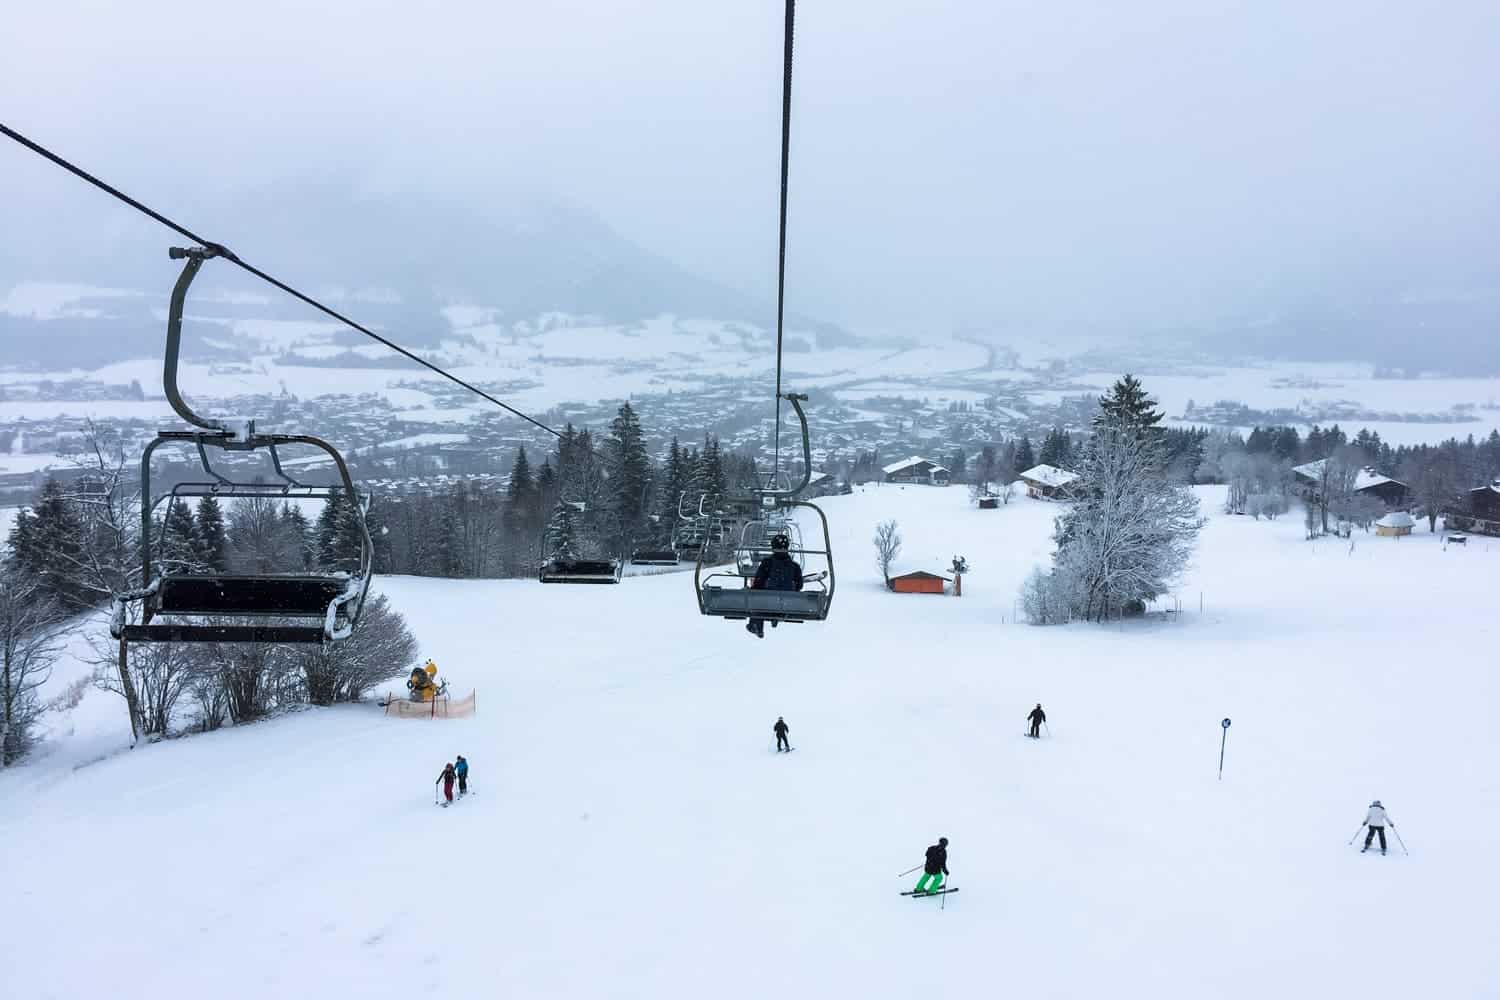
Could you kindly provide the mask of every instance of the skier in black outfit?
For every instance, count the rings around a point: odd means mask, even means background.
[[[1046,721],[1046,716],[1039,702],[1028,716],[1031,723],[1030,731],[1029,735],[1033,738],[1039,738],[1041,724]]]
[[[789,537],[785,534],[777,534],[771,538],[771,554],[761,560],[750,588],[789,591],[800,591],[803,587],[803,577],[801,567],[789,554]],[[764,638],[764,619],[751,617],[745,629],[758,638]]]
[[[938,843],[927,848],[925,856],[924,873],[917,885],[914,894],[920,894],[939,891],[943,886],[943,877],[949,874],[947,867],[947,849],[948,841],[946,837],[940,837]]]
[[[791,749],[788,738],[789,728],[782,717],[778,717],[777,721],[773,728],[777,742],[777,751],[782,752],[784,748],[788,753]]]

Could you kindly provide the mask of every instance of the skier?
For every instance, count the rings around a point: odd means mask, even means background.
[[[1368,829],[1364,844],[1361,853],[1369,850],[1373,840],[1378,834],[1382,855],[1387,853],[1387,843],[1385,833],[1385,828],[1387,824],[1394,828],[1394,823],[1389,821],[1383,806],[1378,799],[1371,803],[1364,822]]]
[[[454,799],[453,788],[456,775],[454,763],[449,762],[445,767],[438,777],[435,785],[440,781],[443,785],[443,789],[446,800],[445,805],[452,803]]]
[[[948,841],[946,837],[940,837],[938,843],[927,848],[925,856],[924,873],[917,884],[914,894],[921,894],[939,891],[943,886],[943,877],[949,874],[947,867],[947,849]]]
[[[1029,735],[1033,738],[1039,738],[1041,724],[1046,721],[1046,716],[1039,702],[1028,716],[1031,723]]]
[[[778,533],[771,538],[771,554],[761,560],[751,584],[752,589],[763,589],[789,591],[800,591],[803,587],[803,577],[800,565],[789,556],[790,541],[786,533]],[[746,625],[747,631],[759,638],[764,638],[764,619],[751,617]]]
[[[467,793],[467,786],[468,764],[466,760],[462,755],[458,755],[454,769],[458,784],[458,792],[461,797]]]
[[[789,728],[782,717],[779,717],[773,728],[777,742],[777,752],[785,751],[789,753],[791,749],[788,738]]]

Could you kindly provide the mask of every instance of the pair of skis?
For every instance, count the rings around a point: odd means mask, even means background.
[[[933,896],[939,896],[960,891],[957,887],[917,892],[916,890],[902,892],[900,895],[918,898]]]

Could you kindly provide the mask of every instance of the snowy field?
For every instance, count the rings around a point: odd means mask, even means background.
[[[809,997],[1475,998],[1500,996],[1500,920],[1491,897],[1500,881],[1496,650],[1500,542],[1444,550],[1435,535],[1305,543],[1297,516],[1270,523],[1220,515],[1211,489],[1198,565],[1178,594],[1185,613],[1118,625],[1040,629],[1013,623],[1016,586],[1047,551],[1053,505],[1021,498],[994,512],[972,509],[963,490],[885,487],[827,501],[840,577],[831,621],[747,635],[741,625],[699,618],[684,574],[632,578],[617,587],[544,587],[530,582],[380,581],[457,689],[478,688],[478,717],[465,722],[388,721],[371,705],[314,711],[120,754],[122,717],[111,695],[92,694],[53,727],[45,756],[0,778],[0,951],[6,1000],[88,997]],[[972,562],[962,598],[885,593],[874,570],[870,535],[889,516],[906,537],[901,568],[944,569],[955,552]],[[1372,797],[1384,800],[1412,854],[1362,855],[1346,845]],[[895,877],[946,835],[956,893],[943,900],[899,897],[916,879]],[[470,758],[476,794],[449,811],[433,807],[431,781],[457,752]],[[1025,740],[1023,716],[1039,700],[1049,713],[1050,737]],[[777,756],[769,728],[784,714],[797,752]],[[1222,783],[1216,777],[1222,717],[1233,717]]]

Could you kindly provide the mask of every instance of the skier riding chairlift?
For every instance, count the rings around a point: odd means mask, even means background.
[[[761,560],[751,584],[752,589],[791,591],[801,591],[804,583],[801,566],[789,556],[790,540],[786,533],[778,533],[771,538],[771,554]],[[752,617],[747,623],[746,630],[758,638],[764,638],[764,619]],[[773,621],[771,626],[776,627],[778,623]]]

